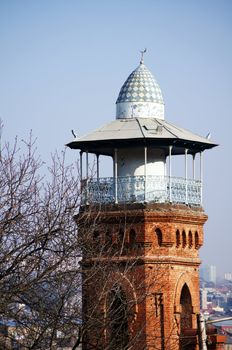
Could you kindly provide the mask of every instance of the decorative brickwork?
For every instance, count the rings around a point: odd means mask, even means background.
[[[160,204],[133,204],[125,206],[107,206],[101,209],[84,207],[78,218],[81,234],[84,235],[93,230],[92,238],[95,243],[95,250],[84,252],[83,265],[85,276],[83,283],[83,318],[86,325],[83,349],[99,349],[161,350],[198,349],[196,332],[197,324],[196,316],[199,312],[199,268],[200,262],[198,250],[203,243],[203,225],[208,218],[201,208],[182,205]],[[87,228],[81,225],[81,221],[85,222],[87,216]],[[120,322],[114,321],[117,317]],[[97,231],[92,229],[96,226]]]

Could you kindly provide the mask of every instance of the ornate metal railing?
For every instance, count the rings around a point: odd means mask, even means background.
[[[174,177],[160,176],[147,176],[140,176],[118,177],[115,184],[115,179],[112,177],[108,177],[96,179],[82,180],[82,203],[112,203],[116,202],[120,203],[147,202],[152,202],[163,203],[168,202],[179,203],[183,203],[195,205],[201,205],[201,181]]]

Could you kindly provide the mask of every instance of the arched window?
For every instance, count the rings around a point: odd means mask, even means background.
[[[135,246],[136,242],[136,233],[134,229],[131,229],[129,235],[129,242],[130,246]]]
[[[182,234],[182,248],[185,248],[187,244],[186,237],[186,233],[183,229]]]
[[[191,248],[192,248],[193,244],[193,240],[192,233],[193,232],[189,231],[188,238],[188,247]]]
[[[192,328],[192,301],[190,292],[188,287],[186,283],[185,283],[183,287],[181,292],[180,303],[181,308],[180,321],[181,332],[182,334],[185,329],[188,329]]]
[[[197,230],[195,233],[195,249],[199,249],[199,236]]]
[[[129,341],[128,321],[127,317],[128,309],[127,302],[125,294],[120,286],[116,285],[112,289],[110,295],[110,300],[108,314],[109,312],[109,319],[108,319],[110,338],[110,350],[121,349],[126,349]]]
[[[162,244],[162,233],[160,229],[158,227],[155,231],[157,239],[157,242],[160,247]]]
[[[179,248],[181,244],[181,239],[179,230],[177,230],[176,233],[176,247]]]

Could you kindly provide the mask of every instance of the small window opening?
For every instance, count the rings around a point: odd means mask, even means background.
[[[195,249],[199,249],[199,236],[197,230],[195,233]]]
[[[158,245],[161,246],[162,244],[162,233],[160,229],[158,228],[154,231],[156,232],[157,240]]]
[[[192,248],[193,244],[193,240],[192,233],[193,232],[189,231],[188,240],[188,247],[191,248]]]
[[[182,233],[182,248],[185,248],[187,244],[186,237],[186,233],[184,230]]]
[[[181,239],[179,230],[177,230],[176,233],[176,247],[179,248],[181,244]]]

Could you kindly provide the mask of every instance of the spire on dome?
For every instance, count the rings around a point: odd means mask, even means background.
[[[140,51],[141,55],[140,65],[141,64],[143,64],[144,63],[143,58],[144,54],[146,53],[147,49],[145,48],[144,50]]]

